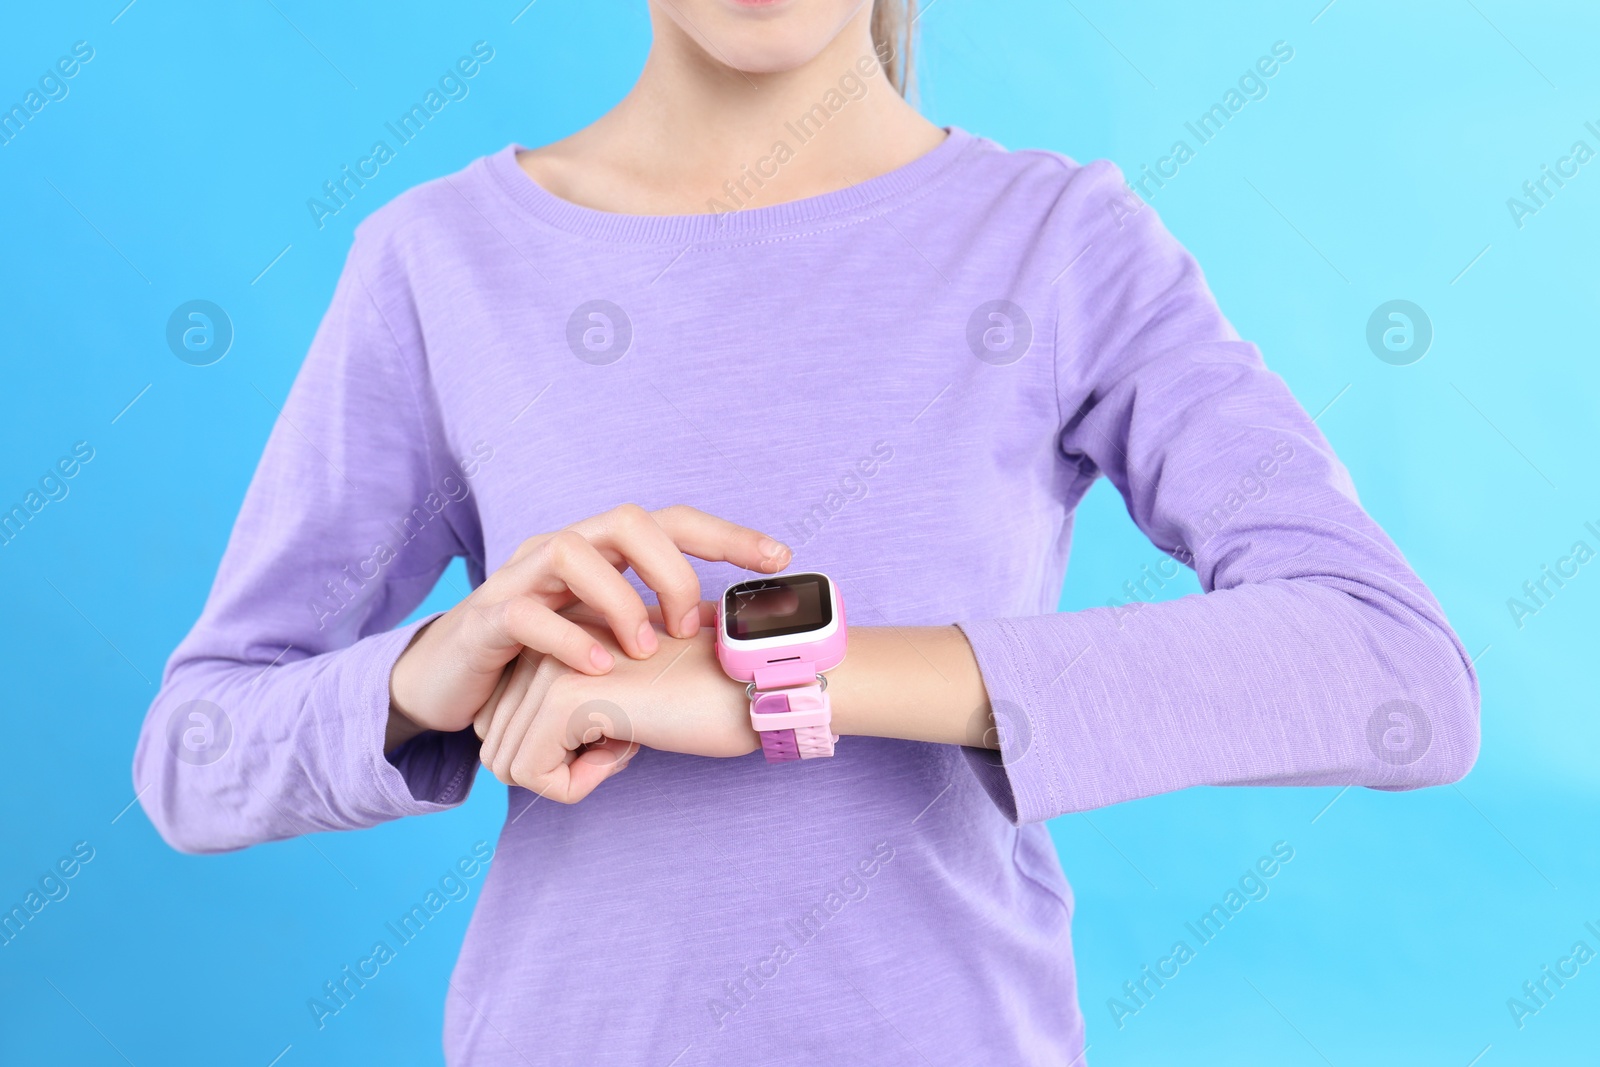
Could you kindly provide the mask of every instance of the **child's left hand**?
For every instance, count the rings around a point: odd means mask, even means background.
[[[561,803],[576,803],[625,766],[639,747],[711,757],[741,757],[761,747],[750,723],[743,685],[728,678],[716,660],[713,629],[704,625],[695,637],[682,639],[659,633],[660,650],[640,661],[621,654],[604,623],[573,612],[571,616],[616,654],[616,666],[607,674],[595,676],[578,673],[550,656],[517,656],[473,722],[482,741],[481,761],[503,783],[518,785]]]

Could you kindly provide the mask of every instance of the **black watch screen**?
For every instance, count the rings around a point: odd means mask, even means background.
[[[736,585],[726,591],[724,604],[725,636],[730,639],[747,640],[794,635],[820,630],[833,621],[832,599],[826,576],[818,573],[798,573],[754,580]]]

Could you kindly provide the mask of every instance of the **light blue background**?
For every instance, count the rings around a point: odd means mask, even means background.
[[[1296,57],[1152,202],[1202,262],[1224,309],[1316,414],[1368,505],[1431,585],[1480,665],[1484,697],[1482,759],[1462,784],[1404,796],[1357,790],[1196,790],[1060,820],[1051,825],[1079,902],[1075,934],[1093,1063],[1452,1064],[1595,1062],[1600,1041],[1600,961],[1592,963],[1519,1032],[1505,1001],[1600,922],[1597,561],[1519,630],[1505,602],[1600,520],[1596,461],[1599,160],[1518,230],[1505,201],[1600,122],[1593,3],[1496,0],[1178,3],[936,1],[921,21],[922,100],[929,116],[1016,146],[1113,159],[1131,173],[1155,159],[1279,39]],[[285,0],[99,0],[9,8],[0,18],[0,103],[8,107],[76,40],[90,41],[96,57],[0,156],[0,505],[9,509],[76,440],[90,441],[96,457],[14,542],[0,548],[6,748],[0,902],[7,909],[78,840],[96,856],[0,956],[0,1060],[9,1063],[317,1064],[437,1062],[446,978],[470,909],[454,905],[320,1033],[304,1004],[479,839],[495,840],[505,793],[491,782],[458,811],[356,834],[324,835],[203,859],[168,851],[132,799],[130,753],[165,658],[197,615],[255,461],[329,297],[356,221],[398,192],[511,142],[543,143],[590,121],[626,91],[649,45],[642,1],[537,0],[427,4]],[[304,203],[480,38],[497,57],[438,119],[320,233]],[[1297,850],[1263,902],[1253,904],[1120,1031],[1105,1004],[1278,840]],[[1156,556],[1103,482],[1084,503],[1064,608],[1104,604]],[[193,297],[225,306],[238,330],[228,357],[203,369],[176,360],[163,341],[168,314]],[[1395,297],[1421,304],[1437,330],[1431,352],[1411,367],[1381,363],[1364,343],[1369,313]],[[1194,591],[1188,574],[1163,595]]]

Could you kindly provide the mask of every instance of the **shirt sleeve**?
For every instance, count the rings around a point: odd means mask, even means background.
[[[1091,478],[1103,473],[1118,488],[1135,523],[1159,549],[1195,571],[1204,593],[1154,604],[1149,577],[1136,577],[1126,603],[1070,613],[964,623],[997,717],[1001,758],[969,749],[970,764],[1003,812],[1018,824],[1198,785],[1351,785],[1405,790],[1459,779],[1471,768],[1478,750],[1478,689],[1472,666],[1436,601],[1359,502],[1348,474],[1303,408],[1222,315],[1196,263],[1106,162],[1076,170],[1060,206],[1073,239],[1063,258],[1082,254],[1058,307],[1056,358],[1061,407],[1060,460]]]
[[[398,274],[358,236],[308,356],[281,410],[240,512],[209,598],[197,624],[171,657],[141,733],[134,763],[134,787],[154,825],[171,845],[189,852],[221,851],[314,831],[360,828],[400,816],[441,810],[465,799],[477,765],[478,741],[472,732],[421,735],[387,758],[383,752],[392,665],[423,623],[392,629],[422,601],[452,557],[469,554],[477,521],[469,486],[478,456],[460,460],[450,456],[429,387],[419,333],[400,295],[386,314],[373,293],[404,293]]]

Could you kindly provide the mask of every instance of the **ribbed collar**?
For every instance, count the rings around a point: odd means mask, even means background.
[[[526,149],[515,143],[482,160],[502,191],[522,208],[547,224],[580,236],[621,243],[685,243],[704,244],[773,233],[853,214],[865,217],[921,189],[948,171],[979,139],[957,127],[946,127],[947,137],[937,147],[901,167],[859,183],[820,195],[778,204],[722,213],[675,215],[635,215],[596,210],[561,199],[537,184],[518,164],[517,153]]]

